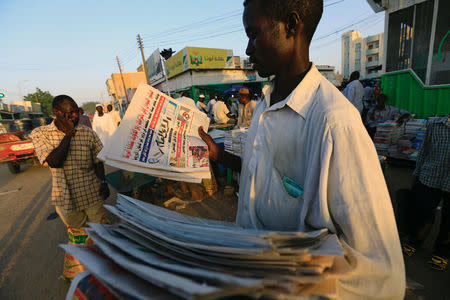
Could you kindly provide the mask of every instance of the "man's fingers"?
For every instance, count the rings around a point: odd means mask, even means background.
[[[200,126],[198,130],[199,136],[206,142],[210,141],[209,140],[208,137],[209,139],[209,135],[205,133],[205,132],[202,126]]]

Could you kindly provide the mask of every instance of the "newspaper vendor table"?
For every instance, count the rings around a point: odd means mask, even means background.
[[[379,155],[386,156],[388,163],[393,163],[410,165],[414,165],[424,140],[426,128],[427,120],[423,119],[411,119],[400,125],[393,121],[388,121],[377,125],[377,131],[374,138],[375,146]]]

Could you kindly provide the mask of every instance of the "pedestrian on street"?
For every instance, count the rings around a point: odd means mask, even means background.
[[[108,104],[107,107],[107,112],[110,116],[115,126],[118,127],[121,121],[121,118],[119,112],[115,110],[113,110],[113,106],[110,104]]]
[[[388,191],[374,145],[365,129],[358,111],[318,70],[309,59],[309,46],[323,11],[323,0],[293,0],[246,0],[244,4],[243,23],[249,40],[246,52],[261,77],[275,76],[264,88],[262,100],[255,108],[242,159],[219,148],[212,138],[199,127],[199,134],[209,147],[211,160],[220,162],[225,166],[241,171],[238,210],[235,223],[243,228],[308,232],[325,228],[337,235],[346,252],[346,257],[352,269],[348,275],[338,279],[337,292],[339,299],[403,299],[405,291],[405,277],[404,264],[393,211]]]
[[[354,105],[361,115],[364,107],[363,102],[364,92],[364,88],[362,84],[359,80],[361,74],[357,71],[355,71],[351,73],[350,78],[350,82],[342,92],[347,99]]]
[[[109,114],[104,113],[102,104],[97,104],[96,107],[96,112],[93,119],[92,125],[93,129],[96,133],[100,139],[103,145],[105,145],[116,129],[117,127],[113,120]]]
[[[219,95],[216,103],[214,104],[213,108],[214,122],[218,124],[226,124],[233,121],[236,118],[231,115],[231,114],[221,95]]]
[[[432,268],[438,270],[446,270],[450,256],[450,115],[442,117],[432,120],[427,125],[426,136],[418,157],[414,171],[415,179],[415,183],[413,184],[409,208],[408,221],[407,229],[409,234],[409,238],[403,245],[403,251],[406,256],[410,256],[414,254],[417,248],[421,246],[430,233],[437,207],[442,200],[440,229],[436,240],[434,244],[433,254],[427,264]]]
[[[249,89],[245,88],[241,88],[239,91],[238,98],[239,103],[238,108],[238,115],[237,126],[240,128],[245,127],[249,127],[251,123],[252,118],[254,109],[256,105],[256,101],[250,99],[250,93]]]
[[[199,96],[199,100],[197,101],[196,106],[201,112],[206,113],[206,105],[204,104],[205,96],[204,94],[200,94]]]
[[[91,129],[85,126],[79,125],[79,108],[73,99],[66,95],[59,95],[52,100],[53,112],[56,117],[51,124],[34,129],[31,134],[36,154],[41,164],[50,168],[53,183],[51,201],[61,219],[68,228],[69,243],[83,244],[87,242],[88,237],[83,228],[87,222],[102,223],[107,223],[106,210],[103,206],[103,202],[109,195],[109,189],[106,182],[103,163],[96,158],[102,148],[102,144],[96,133]],[[63,277],[69,281],[75,277],[77,273],[84,270],[80,267],[76,267],[80,263],[66,253]]]
[[[88,116],[84,115],[84,111],[83,108],[80,107],[79,110],[79,125],[83,125],[92,129],[92,126],[90,118]]]
[[[214,94],[210,94],[210,99],[208,103],[207,102],[206,112],[211,121],[211,123],[214,123],[214,118],[213,109],[214,105],[216,102],[215,96]]]

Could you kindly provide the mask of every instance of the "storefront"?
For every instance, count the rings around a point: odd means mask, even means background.
[[[366,0],[376,12],[385,10],[385,48],[383,69],[386,73],[382,78],[382,92],[388,96],[390,104],[410,111],[421,117],[446,114],[450,112],[450,58],[450,20],[449,16],[450,6],[450,1],[444,0],[421,0],[409,1],[391,0],[380,1]]]

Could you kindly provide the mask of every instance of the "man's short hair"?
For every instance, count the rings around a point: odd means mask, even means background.
[[[271,17],[275,21],[285,21],[289,13],[293,11],[297,12],[305,27],[306,36],[308,43],[310,43],[321,18],[323,11],[323,0],[244,0],[244,6],[247,6],[250,2],[259,1],[266,16]]]
[[[351,73],[350,78],[351,82],[353,80],[356,80],[360,78],[360,74],[359,71],[355,71]]]
[[[70,96],[64,95],[59,95],[55,97],[52,102],[52,108],[59,109],[63,102],[67,100],[67,101],[71,101],[76,104],[76,103]]]
[[[183,98],[184,97],[189,97],[189,92],[185,91],[182,93]]]

